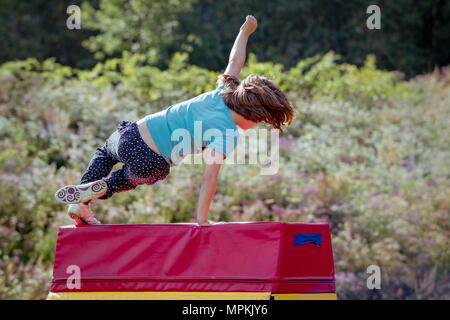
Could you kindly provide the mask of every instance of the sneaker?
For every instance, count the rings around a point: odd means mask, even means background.
[[[65,203],[69,203],[73,204],[86,202],[92,200],[102,197],[107,191],[107,183],[103,180],[98,180],[87,184],[77,185],[72,185],[66,186],[58,190],[55,194],[55,199],[60,202]]]
[[[70,204],[68,211],[68,216],[75,221],[76,225],[90,224],[91,225],[97,225],[101,224],[92,214],[88,203],[83,203],[79,204]]]

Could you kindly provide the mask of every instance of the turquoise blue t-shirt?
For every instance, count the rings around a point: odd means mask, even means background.
[[[157,146],[165,159],[171,164],[175,165],[182,161],[183,157],[188,154],[201,152],[206,146],[225,155],[233,151],[237,144],[238,138],[238,131],[231,114],[231,110],[227,107],[219,93],[224,87],[220,85],[216,90],[204,93],[192,99],[173,105],[166,109],[146,117],[146,124]]]

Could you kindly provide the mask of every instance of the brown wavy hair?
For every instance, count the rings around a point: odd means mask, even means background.
[[[224,90],[221,91],[219,95],[223,97],[225,103],[228,107],[248,120],[255,122],[264,122],[271,125],[275,128],[283,131],[281,126],[289,126],[294,118],[296,114],[292,106],[287,97],[279,87],[266,77],[255,75],[250,75],[241,82],[235,77],[230,75],[222,74],[218,77],[217,86],[224,86]]]

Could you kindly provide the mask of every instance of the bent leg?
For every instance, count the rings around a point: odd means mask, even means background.
[[[99,199],[107,199],[111,197],[115,193],[131,190],[135,189],[139,184],[137,183],[131,178],[132,174],[130,173],[128,165],[124,165],[121,169],[113,172],[110,177],[103,180],[108,184],[108,189],[105,195]]]
[[[131,190],[142,184],[152,185],[159,180],[163,180],[170,173],[170,166],[166,160],[153,151],[148,146],[141,138],[136,122],[123,122],[118,129],[117,138],[113,137],[107,140],[106,149],[105,147],[106,154],[97,158],[98,162],[93,162],[92,169],[88,171],[82,179],[102,179],[107,183],[108,189],[105,195],[98,199],[106,199],[110,197],[115,193]],[[112,173],[110,177],[104,179],[110,172],[113,165],[118,162],[124,163],[122,168]],[[108,154],[110,158],[116,158],[118,161],[108,162]]]
[[[82,177],[80,184],[84,184],[102,179],[108,176],[111,172],[114,165],[119,162],[116,159],[109,155],[106,149],[106,144],[101,148],[97,148],[96,152],[90,162],[86,171]]]
[[[102,197],[99,199],[106,199],[110,197],[115,193],[131,190],[143,184],[151,185],[166,178],[170,171],[170,168],[164,159],[155,159],[156,152],[151,156],[145,156],[145,154],[138,157],[132,162],[124,165],[121,169],[113,172],[110,177],[104,179],[108,186],[108,192]]]

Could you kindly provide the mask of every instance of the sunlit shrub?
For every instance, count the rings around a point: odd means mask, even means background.
[[[224,165],[210,211],[212,220],[237,221],[242,220],[326,222],[331,226],[339,299],[382,298],[449,298],[449,276],[450,256],[448,251],[450,168],[448,113],[450,105],[450,72],[444,71],[405,82],[396,74],[375,69],[374,58],[369,58],[362,68],[337,63],[336,57],[331,54],[304,60],[289,70],[269,62],[259,62],[251,55],[242,76],[252,73],[265,75],[274,80],[288,93],[299,116],[280,138],[280,170],[276,175],[262,176],[258,165]],[[48,290],[58,227],[72,222],[65,214],[66,207],[54,201],[53,194],[59,186],[78,182],[92,155],[122,120],[133,120],[213,88],[218,73],[188,65],[185,55],[175,54],[167,71],[149,65],[149,56],[124,53],[122,57],[106,61],[87,71],[75,70],[48,60],[42,63],[32,59],[7,63],[0,67],[0,296],[11,299],[44,298]],[[195,221],[195,213],[203,166],[183,164],[173,168],[170,177],[152,187],[141,186],[134,191],[119,194],[106,201],[98,201],[92,206],[96,216],[105,223],[146,223]],[[382,291],[372,292],[365,287],[366,267],[377,263],[382,269]]]

